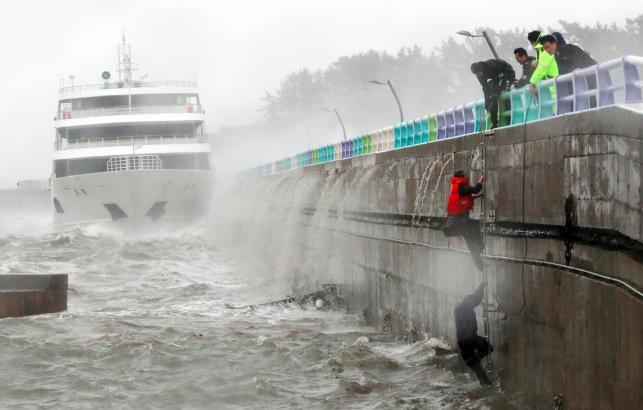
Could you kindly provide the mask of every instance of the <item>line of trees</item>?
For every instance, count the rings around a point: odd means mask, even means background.
[[[341,138],[341,131],[334,116],[322,111],[322,107],[337,108],[345,120],[349,136],[390,125],[399,120],[395,102],[388,89],[370,84],[368,80],[391,80],[399,94],[407,120],[456,105],[482,98],[479,85],[469,69],[471,62],[493,58],[483,39],[459,38],[449,37],[428,53],[417,45],[403,48],[395,55],[372,50],[339,58],[324,70],[302,69],[287,75],[277,90],[267,93],[263,102],[263,120],[246,127],[221,129],[219,134],[234,138],[237,143],[255,137],[266,144],[266,155],[285,156],[310,147],[337,141]],[[632,19],[627,19],[625,25],[583,25],[574,22],[560,21],[558,27],[548,27],[544,32],[561,31],[569,42],[578,43],[600,62],[626,54],[643,55],[643,14]],[[513,64],[518,76],[522,71],[513,58],[513,48],[522,47],[533,53],[527,41],[527,32],[532,29],[495,30],[489,27],[477,27],[476,32],[487,30],[501,58]]]

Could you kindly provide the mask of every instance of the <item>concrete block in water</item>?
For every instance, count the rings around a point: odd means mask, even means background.
[[[68,279],[67,274],[52,274],[48,275],[32,274],[2,274],[0,278],[0,318],[13,317],[19,317],[40,314],[61,312],[67,310],[67,297]]]

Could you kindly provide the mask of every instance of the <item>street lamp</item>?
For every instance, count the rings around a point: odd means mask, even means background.
[[[344,123],[341,118],[341,117],[336,108],[332,109],[333,110],[326,108],[322,108],[323,111],[335,114],[342,128],[343,134],[343,138],[345,142],[347,138],[346,131],[344,124]]]
[[[491,50],[493,55],[496,60],[500,59],[497,53],[486,32],[487,31],[482,31],[482,34],[473,34],[468,31],[458,31],[457,34],[468,37],[473,37],[471,38],[480,37],[484,37]]]
[[[404,122],[403,111],[400,101],[396,92],[390,80],[383,82],[375,80],[370,80],[369,82],[373,84],[380,85],[388,85],[395,99],[398,106],[400,117],[400,122]]]

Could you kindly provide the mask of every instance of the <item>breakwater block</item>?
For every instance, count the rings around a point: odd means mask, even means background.
[[[67,307],[68,274],[0,274],[0,318],[25,316],[65,311]]]

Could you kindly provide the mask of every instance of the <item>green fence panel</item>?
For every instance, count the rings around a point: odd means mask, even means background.
[[[429,141],[433,141],[437,140],[437,115],[438,114],[434,113],[429,115],[428,119],[428,123],[429,129],[428,131]]]
[[[508,93],[501,93],[498,103],[498,116],[499,114],[498,122],[498,126],[501,127],[511,125],[511,102]]]
[[[420,124],[421,130],[420,129],[421,134],[420,143],[425,143],[429,141],[429,121],[428,117],[424,117],[420,120]]]

